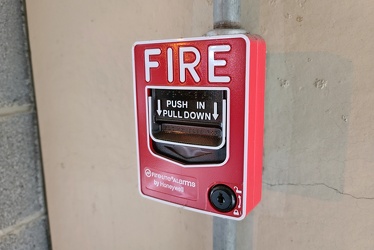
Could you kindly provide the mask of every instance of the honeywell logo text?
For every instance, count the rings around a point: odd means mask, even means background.
[[[196,200],[197,198],[198,184],[198,180],[195,178],[190,176],[186,176],[178,174],[165,172],[150,168],[144,168],[144,183],[146,183],[146,188],[151,190],[170,195],[191,200]]]

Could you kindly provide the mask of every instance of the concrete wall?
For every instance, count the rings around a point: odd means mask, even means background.
[[[27,39],[25,27],[24,10],[22,1],[0,0],[0,246],[0,250],[23,249],[48,249],[48,243],[47,220],[43,194],[41,166],[35,108],[34,103],[33,88],[31,78]]]
[[[27,3],[44,159],[48,200],[54,249],[187,249],[209,249],[213,247],[211,218],[140,199],[137,190],[132,88],[131,45],[138,40],[200,36],[212,28],[212,1],[73,1],[31,1]],[[371,0],[313,0],[242,0],[242,23],[245,29],[263,36],[268,43],[267,71],[263,201],[245,221],[228,225],[231,239],[224,242],[238,249],[374,249],[374,172],[372,166],[374,159],[374,116],[372,110],[374,98],[372,62],[374,58],[374,10]],[[214,249],[225,249],[224,245],[215,243]],[[226,237],[228,232],[222,229],[222,237]],[[216,220],[215,227],[223,224]]]
[[[374,9],[371,0],[352,1],[348,0],[323,1],[319,0],[287,0],[251,1],[243,1],[242,12],[242,22],[246,29],[264,36],[268,44],[265,128],[264,174],[263,198],[260,206],[243,222],[237,226],[237,249],[374,249],[374,171],[373,167],[374,153],[374,90],[373,86],[374,36]]]
[[[202,34],[211,27],[211,7],[205,1],[111,1],[74,0],[54,1],[44,0],[34,1],[26,1],[30,33],[30,40],[41,136],[52,244],[54,250],[151,249],[212,249],[212,225],[210,217],[157,203],[140,197],[137,185],[137,173],[131,56],[133,43],[137,40],[187,36],[194,34]],[[162,19],[160,16],[166,6],[171,10]]]

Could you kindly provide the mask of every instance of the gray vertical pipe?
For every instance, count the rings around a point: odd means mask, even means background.
[[[240,27],[240,0],[214,0],[213,11],[214,30],[215,29],[220,29],[224,28],[231,29],[239,29]]]
[[[214,0],[213,9],[213,13],[214,29],[206,34],[210,36],[217,35],[233,34],[242,33],[246,33],[246,31],[241,29],[240,22],[240,0]],[[236,221],[215,217],[213,219],[213,250],[236,250],[236,230],[237,226]]]
[[[235,250],[236,248],[236,221],[221,218],[217,217],[213,217],[213,250]]]
[[[213,27],[215,28],[207,33],[208,36],[236,34],[247,33],[245,30],[241,29],[240,20],[240,0],[214,0],[213,5],[213,20],[214,24]]]

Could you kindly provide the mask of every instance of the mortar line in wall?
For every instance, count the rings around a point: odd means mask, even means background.
[[[10,234],[16,234],[22,229],[28,225],[28,224],[33,222],[41,218],[46,217],[46,212],[43,210],[40,211],[35,213],[31,215],[26,217],[17,223],[4,229],[0,230],[0,240],[4,237]]]
[[[34,105],[32,104],[27,104],[23,105],[16,105],[10,106],[0,107],[0,117],[3,117],[15,115],[19,114],[32,112],[34,109]]]

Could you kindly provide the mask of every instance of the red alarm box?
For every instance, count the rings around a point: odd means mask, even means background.
[[[221,36],[138,42],[133,45],[133,63],[136,128],[140,193],[145,197],[168,204],[212,215],[239,220],[244,218],[260,201],[262,185],[262,159],[263,145],[265,66],[266,49],[264,40],[260,36],[239,34]]]

